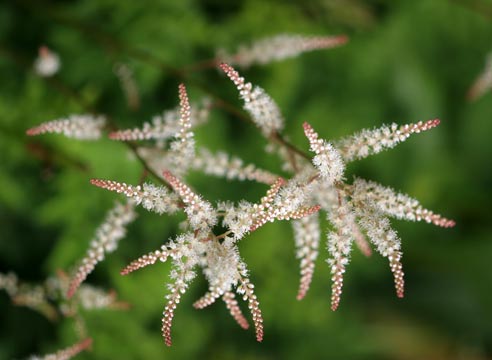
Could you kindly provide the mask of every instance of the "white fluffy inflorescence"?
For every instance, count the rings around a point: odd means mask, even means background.
[[[268,136],[283,129],[284,124],[284,120],[277,105],[271,97],[261,88],[257,86],[253,87],[252,83],[246,83],[244,78],[240,76],[236,70],[227,64],[223,63],[219,66],[224,72],[235,84],[244,102],[244,108],[251,116],[253,121],[260,129],[265,136]]]
[[[306,186],[300,184],[297,179],[291,181],[282,189],[285,182],[281,177],[275,182],[259,204],[253,204],[243,201],[236,206],[231,203],[219,203],[217,209],[213,209],[211,205],[168,171],[164,171],[164,177],[183,202],[188,224],[192,231],[173,240],[159,250],[147,254],[130,263],[121,273],[125,275],[159,261],[165,261],[171,256],[174,266],[171,276],[173,281],[169,286],[170,291],[164,313],[162,330],[166,345],[171,345],[171,326],[174,315],[174,309],[195,275],[195,267],[200,266],[209,283],[209,291],[193,304],[199,309],[209,306],[222,296],[225,303],[231,314],[241,327],[248,328],[248,324],[239,308],[232,292],[234,288],[247,302],[252,315],[257,341],[263,341],[263,321],[258,299],[253,291],[254,287],[247,275],[246,265],[240,257],[237,245],[237,241],[266,222],[278,219],[299,219],[310,215],[319,210],[319,206],[307,206]],[[301,286],[307,290],[315,256],[311,253],[316,247],[315,243],[316,234],[313,239],[305,238],[304,244],[312,249],[303,256],[308,256],[305,273],[306,278]],[[218,237],[212,232],[218,216],[223,216],[223,226],[229,230]],[[135,194],[134,189],[117,184],[108,188],[119,188],[122,193]]]
[[[397,233],[391,226],[389,217],[415,221],[422,220],[443,227],[453,227],[455,222],[423,208],[415,199],[373,182],[357,179],[349,185],[344,176],[346,163],[378,153],[405,140],[412,134],[430,129],[440,124],[438,119],[401,126],[395,124],[361,132],[333,143],[325,140],[306,122],[303,127],[313,155],[312,159],[285,139],[281,133],[284,122],[277,105],[262,89],[247,82],[230,66],[224,63],[219,66],[235,85],[253,122],[269,141],[271,151],[280,157],[283,169],[292,176],[286,179],[221,152],[214,153],[205,149],[196,150],[193,127],[204,121],[210,106],[204,105],[201,110],[191,108],[184,84],[179,86],[180,111],[167,112],[141,128],[112,132],[109,137],[116,140],[156,140],[154,144],[131,148],[147,170],[157,174],[164,186],[150,184],[132,185],[110,180],[92,179],[93,185],[122,194],[130,199],[127,205],[116,205],[98,231],[80,267],[67,286],[69,298],[104,256],[115,249],[119,240],[125,233],[125,228],[135,217],[133,206],[138,205],[159,214],[183,211],[187,218],[181,223],[184,233],[171,239],[157,250],[146,254],[135,260],[120,272],[124,275],[153,264],[170,260],[172,266],[162,321],[162,332],[166,344],[171,345],[171,328],[176,307],[199,269],[208,281],[208,291],[193,304],[199,309],[209,306],[221,296],[230,313],[243,329],[249,326],[237,303],[234,292],[246,301],[251,314],[258,342],[263,340],[263,318],[246,265],[239,254],[238,243],[250,233],[269,222],[280,220],[293,220],[296,254],[300,261],[300,281],[297,298],[304,299],[312,281],[321,235],[318,212],[324,212],[330,225],[327,231],[327,247],[332,275],[331,309],[338,309],[343,287],[343,279],[354,243],[366,256],[371,254],[370,243],[383,256],[388,258],[398,297],[404,294],[401,243]],[[215,207],[187,184],[186,176],[189,169],[228,179],[249,180],[270,185],[265,195],[256,203],[242,200],[238,203],[220,202]],[[314,38],[280,36],[239,51],[233,59],[246,65],[282,59],[315,49],[335,46],[345,42],[346,37]],[[77,137],[100,137],[101,121],[85,123],[76,118],[45,123],[28,131],[31,136],[49,131]],[[84,302],[83,296],[93,307],[110,305],[113,297],[100,295],[97,291],[78,291],[72,301]],[[18,300],[49,313],[49,305],[40,289],[33,289]],[[0,276],[0,288],[17,293],[17,283],[11,278]],[[216,234],[219,222],[225,230]],[[52,308],[50,314],[57,314]]]
[[[235,54],[230,55],[223,51],[219,51],[218,58],[224,62],[237,65],[241,67],[248,67],[255,64],[265,65],[272,62],[294,57],[306,52],[321,49],[327,49],[337,47],[347,43],[348,37],[344,35],[338,36],[307,36],[295,34],[281,34],[271,37],[261,39],[248,46],[242,45]]]
[[[102,134],[102,130],[107,122],[103,116],[82,115],[72,115],[65,119],[59,119],[43,123],[26,131],[27,135],[32,136],[47,133],[55,133],[62,134],[67,137],[82,140],[95,140],[100,138]]]

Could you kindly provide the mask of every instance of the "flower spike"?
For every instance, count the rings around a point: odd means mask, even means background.
[[[33,136],[48,133],[53,133],[62,134],[67,137],[82,140],[95,140],[101,138],[102,130],[106,123],[104,116],[82,115],[72,115],[68,118],[55,120],[43,123],[26,131],[26,135]]]
[[[244,108],[251,116],[253,121],[260,129],[264,136],[268,136],[275,132],[281,131],[284,125],[284,120],[277,105],[271,97],[261,88],[257,86],[253,88],[252,83],[246,83],[244,78],[240,76],[236,70],[228,64],[223,63],[219,66],[236,86],[240,95],[244,102]]]
[[[386,149],[393,147],[409,138],[411,134],[418,133],[432,129],[440,124],[440,120],[436,118],[431,120],[403,125],[399,126],[394,123],[389,126],[385,126],[372,130],[365,129],[351,137],[343,138],[335,143],[342,157],[345,162],[350,162],[355,160],[364,158],[370,155],[376,154]]]
[[[295,57],[303,53],[321,49],[328,49],[340,46],[346,44],[348,40],[347,35],[329,36],[309,36],[284,34],[266,38],[257,41],[248,46],[241,45],[234,55],[222,54],[218,54],[224,61],[239,65],[241,67],[248,67],[254,64],[264,65],[272,62]]]

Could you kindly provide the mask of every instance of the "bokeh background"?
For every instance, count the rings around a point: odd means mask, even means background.
[[[351,165],[348,172],[372,179],[416,197],[425,206],[458,221],[454,229],[442,229],[423,223],[393,222],[403,241],[406,298],[397,300],[387,261],[376,254],[367,259],[355,251],[346,275],[341,307],[335,313],[330,310],[330,274],[323,245],[310,292],[301,303],[295,299],[299,277],[291,228],[288,223],[269,224],[240,243],[242,255],[249,266],[265,319],[265,342],[256,344],[253,332],[240,329],[220,302],[200,312],[190,306],[207,288],[202,276],[195,280],[176,312],[172,348],[165,347],[159,329],[170,266],[161,263],[124,278],[118,271],[131,260],[154,249],[178,231],[178,219],[142,211],[118,249],[88,278],[89,283],[115,289],[122,300],[132,303],[131,311],[94,311],[84,314],[94,345],[92,351],[79,355],[79,359],[293,359],[297,358],[370,359],[487,359],[492,357],[492,235],[490,221],[492,173],[492,93],[472,102],[466,100],[466,92],[484,67],[487,54],[492,50],[492,2],[485,0],[372,0],[348,0],[266,1],[262,0],[60,1],[8,0],[0,2],[0,272],[14,271],[23,281],[40,282],[60,269],[70,269],[85,252],[94,231],[118,195],[92,187],[88,179],[95,177],[137,183],[143,170],[124,144],[110,141],[79,142],[52,135],[27,139],[24,130],[41,122],[87,111],[85,106],[112,117],[119,128],[134,127],[177,104],[177,84],[184,81],[194,102],[211,93],[241,108],[235,87],[215,69],[194,66],[214,57],[218,49],[235,50],[238,45],[279,33],[330,35],[347,34],[351,40],[345,47],[309,53],[300,57],[241,71],[248,80],[264,88],[278,103],[287,121],[285,134],[300,148],[308,150],[301,123],[308,120],[328,140],[393,121],[401,124],[439,117],[443,121],[437,129],[415,136],[394,149]],[[4,291],[0,293],[0,359],[11,359],[52,352],[77,341],[70,321],[53,323],[30,309],[14,306]],[[265,168],[280,172],[279,160],[263,153],[266,142],[251,125],[221,109],[213,109],[209,123],[197,130],[197,142],[215,150],[223,149]],[[257,200],[266,189],[262,185],[233,182],[192,174],[187,180],[209,200]],[[47,45],[61,56],[62,68],[53,79],[40,78],[31,69],[40,45]],[[129,109],[113,68],[120,62],[132,69],[142,103],[138,110]]]

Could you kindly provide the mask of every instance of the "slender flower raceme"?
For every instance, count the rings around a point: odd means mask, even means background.
[[[297,298],[298,300],[302,300],[305,296],[310,286],[314,272],[315,264],[318,254],[320,235],[319,220],[315,213],[313,215],[302,218],[298,220],[293,220],[292,222],[296,247],[296,255],[299,260],[300,258],[301,278]]]
[[[438,118],[424,122],[420,121],[416,123],[403,125],[399,126],[394,123],[389,126],[385,126],[372,130],[365,129],[358,133],[350,137],[344,138],[336,142],[335,145],[338,149],[342,157],[345,162],[350,162],[357,159],[361,159],[371,155],[376,154],[386,149],[391,148],[408,139],[411,134],[418,133],[429,130],[439,125],[440,121]]]
[[[144,122],[141,128],[128,129],[111,132],[108,138],[115,140],[127,141],[138,140],[166,140],[175,136],[180,130],[181,109],[177,107],[177,109],[165,111],[160,115],[155,115],[150,122]],[[191,124],[191,128],[197,127],[207,121],[210,110],[210,101],[207,98],[198,104],[194,104],[190,109],[189,120]]]
[[[244,103],[244,108],[251,116],[253,121],[260,129],[265,136],[269,136],[271,133],[281,131],[284,125],[284,120],[277,105],[271,97],[261,88],[257,86],[253,88],[252,83],[246,83],[244,78],[240,76],[236,70],[227,64],[223,63],[219,66],[224,72],[233,82],[236,86]]]
[[[103,116],[82,115],[72,115],[67,118],[55,120],[43,123],[26,131],[27,135],[32,136],[47,133],[55,133],[62,134],[67,137],[82,140],[95,140],[100,138],[102,134],[102,130],[107,122]]]
[[[87,338],[71,346],[48,355],[40,356],[35,355],[30,357],[29,360],[68,360],[72,358],[81,352],[90,348],[92,344],[92,338]]]
[[[354,181],[353,188],[353,199],[357,201],[364,201],[369,202],[383,213],[389,216],[404,220],[415,221],[425,221],[441,227],[453,227],[456,223],[439,215],[430,210],[423,208],[418,201],[405,194],[395,192],[393,189],[381,185],[377,183],[358,178]]]
[[[327,261],[331,268],[333,285],[332,284],[331,310],[336,310],[339,304],[343,285],[343,276],[345,272],[345,268],[348,263],[352,245],[354,238],[351,225],[354,221],[354,217],[353,210],[340,193],[339,203],[333,207],[333,211],[328,213],[328,219],[335,229],[328,233],[327,249],[332,257]]]
[[[172,213],[176,212],[179,206],[179,198],[173,193],[163,186],[156,186],[150,183],[145,183],[142,185],[135,186],[110,180],[95,179],[91,179],[91,184],[101,188],[116,192],[121,193],[134,201],[137,205],[141,205],[145,209],[159,214],[166,213]]]
[[[227,308],[230,312],[233,317],[240,326],[245,330],[249,328],[249,326],[248,322],[242,313],[242,312],[235,298],[235,294],[229,291],[225,292],[222,298],[225,303]]]
[[[133,203],[130,202],[125,205],[120,203],[116,203],[115,207],[109,211],[104,222],[97,230],[94,238],[91,243],[86,255],[82,260],[75,274],[72,278],[67,294],[68,299],[72,297],[79,286],[94,269],[97,264],[105,258],[105,254],[115,251],[118,245],[119,240],[126,235],[126,226],[134,220],[136,216]]]
[[[361,226],[366,232],[368,237],[375,246],[377,251],[383,256],[389,259],[391,271],[393,272],[397,294],[400,298],[404,296],[404,284],[402,266],[400,261],[402,256],[401,249],[401,241],[395,230],[391,228],[389,220],[378,212],[368,206],[361,207],[358,207],[356,211],[359,218],[359,222]]]
[[[192,127],[191,120],[191,110],[188,98],[184,84],[179,84],[180,111],[179,130],[175,136],[177,138],[170,144],[170,157],[174,171],[180,176],[184,174],[190,166],[195,156],[195,146],[194,135],[190,128]]]
[[[346,44],[349,38],[345,35],[335,36],[310,36],[283,34],[261,39],[253,43],[249,46],[242,45],[235,54],[229,55],[221,51],[218,57],[224,62],[237,65],[241,67],[248,67],[255,64],[265,65],[272,62],[295,57],[303,53],[315,50],[334,48]]]

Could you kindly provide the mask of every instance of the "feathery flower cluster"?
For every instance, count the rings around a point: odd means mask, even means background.
[[[170,255],[173,260],[174,269],[171,273],[172,282],[169,286],[169,292],[162,322],[163,336],[167,345],[171,345],[171,326],[174,315],[174,310],[182,295],[187,290],[189,283],[195,276],[194,267],[200,266],[209,283],[209,291],[195,303],[195,308],[203,308],[213,303],[217,298],[222,297],[231,314],[241,327],[248,328],[247,322],[235,302],[232,291],[233,287],[247,302],[252,314],[257,340],[261,341],[263,337],[263,328],[261,312],[257,298],[253,291],[253,286],[247,275],[246,265],[241,260],[236,243],[243,236],[269,221],[277,219],[299,219],[319,210],[319,206],[303,206],[305,201],[305,193],[297,182],[292,181],[281,191],[285,181],[280,178],[276,180],[259,205],[242,202],[236,207],[231,204],[219,204],[216,211],[208,201],[203,199],[169,171],[165,170],[162,175],[182,200],[191,232],[179,236],[158,250],[143,256],[129,264],[121,273],[125,275],[146,266],[154,264],[157,260],[166,261]],[[95,179],[91,181],[96,186],[121,193],[139,202],[143,201],[142,188],[112,181]],[[223,225],[229,229],[228,233],[233,236],[224,235],[222,242],[214,235],[212,230],[217,221],[217,217],[220,212],[223,217]],[[163,196],[161,201],[169,201]],[[258,176],[252,176],[257,180]]]
[[[281,34],[275,36],[261,39],[248,46],[243,45],[239,47],[237,52],[231,55],[222,50],[218,54],[218,58],[223,62],[237,65],[244,68],[257,64],[264,65],[273,62],[295,57],[303,53],[316,50],[334,48],[346,44],[349,38],[345,35],[337,36],[308,36],[293,34]]]
[[[258,300],[253,292],[253,286],[247,276],[246,266],[241,260],[235,240],[227,236],[221,241],[213,234],[212,229],[217,220],[217,213],[209,203],[196,194],[186,185],[168,171],[164,171],[164,177],[181,198],[185,206],[185,212],[192,231],[179,236],[157,250],[141,257],[129,264],[121,273],[125,275],[149,265],[153,264],[158,260],[165,262],[171,256],[174,268],[171,274],[172,282],[169,286],[169,291],[162,321],[162,331],[166,345],[171,346],[171,327],[175,309],[181,297],[186,291],[190,282],[195,276],[195,267],[200,266],[209,283],[209,291],[194,304],[195,308],[201,309],[214,303],[216,299],[222,296],[231,314],[241,327],[248,328],[247,322],[234,299],[231,291],[235,286],[237,291],[249,305],[255,326],[257,340],[261,342],[263,335],[263,329],[261,313]],[[254,214],[250,213],[248,220],[248,230],[253,221]]]
[[[257,340],[262,341],[264,333],[262,313],[245,263],[240,256],[239,243],[250,233],[269,222],[291,219],[294,233],[296,257],[300,260],[300,281],[297,300],[305,297],[312,281],[321,237],[319,213],[324,215],[330,224],[325,236],[332,276],[331,309],[336,310],[340,303],[345,273],[354,243],[367,257],[371,254],[371,245],[384,257],[388,258],[398,297],[404,297],[401,240],[391,225],[389,217],[414,221],[422,220],[443,227],[452,227],[456,223],[422,207],[415,199],[374,182],[358,178],[351,184],[346,182],[345,174],[346,164],[393,147],[413,134],[432,129],[440,123],[438,119],[400,126],[395,124],[361,132],[352,136],[330,142],[320,137],[308,123],[303,124],[304,132],[314,156],[310,159],[281,136],[284,122],[277,105],[262,89],[246,82],[230,65],[223,63],[219,66],[236,86],[253,122],[271,143],[271,152],[279,156],[289,177],[283,178],[221,152],[215,154],[201,147],[197,152],[192,128],[203,122],[210,106],[190,107],[185,85],[179,85],[180,110],[166,112],[141,128],[112,132],[109,137],[115,140],[157,140],[153,146],[135,148],[138,157],[163,180],[165,187],[151,184],[131,185],[111,180],[94,179],[90,181],[95,186],[122,194],[129,198],[129,203],[113,209],[98,231],[82,264],[68,286],[68,294],[99,299],[92,306],[106,306],[113,301],[91,291],[75,291],[106,253],[114,250],[119,240],[125,233],[125,226],[135,218],[133,206],[140,205],[145,209],[160,214],[183,210],[186,216],[183,233],[171,239],[159,249],[141,256],[122,269],[121,274],[125,275],[160,261],[171,260],[172,266],[162,321],[162,332],[166,345],[172,345],[171,330],[175,309],[200,269],[208,283],[208,291],[194,303],[194,308],[201,309],[211,305],[221,297],[231,315],[242,328],[247,329],[249,325],[235,298],[235,292],[246,302],[251,314]],[[238,203],[220,202],[215,206],[187,185],[185,177],[190,169],[229,179],[250,180],[271,186],[257,204],[243,200]],[[337,46],[347,41],[345,37],[313,38],[284,36],[259,43],[233,56],[235,63],[246,65],[277,60],[315,49]],[[30,136],[54,131],[72,137],[74,132],[65,130],[70,124],[55,121],[27,131]],[[17,292],[16,279],[0,276],[0,286],[9,292]],[[217,235],[217,223],[226,230]]]
[[[87,115],[72,115],[66,119],[59,119],[43,123],[36,127],[27,130],[27,135],[32,136],[47,133],[55,133],[62,134],[67,137],[82,140],[95,140],[100,138],[102,134],[102,130],[106,123],[104,116],[96,116],[85,114]]]
[[[239,75],[237,71],[228,64],[223,63],[219,66],[224,72],[233,82],[236,86],[244,103],[244,108],[251,116],[253,121],[260,129],[264,136],[268,136],[275,132],[281,131],[284,125],[284,120],[277,105],[271,97],[261,88],[257,86],[253,87],[252,83],[245,83],[245,79]]]

